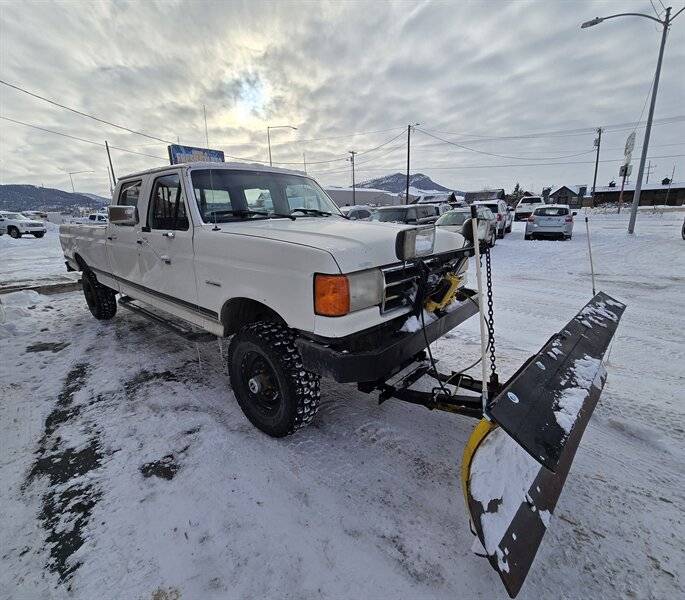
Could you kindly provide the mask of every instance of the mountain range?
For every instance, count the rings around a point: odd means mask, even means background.
[[[358,187],[365,188],[379,189],[394,193],[400,193],[406,191],[406,174],[397,172],[391,175],[384,176],[377,178],[358,184]],[[435,182],[424,174],[420,173],[410,174],[410,188],[427,192],[449,192],[454,191],[458,194],[464,194],[462,192],[445,187]]]
[[[56,211],[69,211],[77,207],[86,207],[92,209],[99,209],[109,204],[110,199],[92,194],[73,193],[62,190],[23,184],[0,185],[0,210],[20,211],[31,210]]]

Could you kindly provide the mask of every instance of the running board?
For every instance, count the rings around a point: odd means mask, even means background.
[[[173,317],[174,321],[171,320],[171,316],[167,317],[151,308],[143,306],[133,299],[127,296],[121,296],[118,301],[119,306],[153,321],[170,331],[189,341],[196,342],[207,342],[216,340],[216,336],[208,332],[194,327],[190,324],[177,317]]]

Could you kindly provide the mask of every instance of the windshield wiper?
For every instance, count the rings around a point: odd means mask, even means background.
[[[228,209],[226,210],[212,211],[208,213],[211,217],[215,217],[219,215],[232,215],[242,217],[247,217],[253,215],[268,217],[277,217],[288,218],[292,220],[296,220],[296,217],[292,215],[284,213],[279,213],[263,211],[257,211],[246,209]]]
[[[330,216],[335,213],[319,210],[320,209],[300,208],[295,208],[290,211],[294,212],[298,211],[307,214],[311,214],[319,216]]]

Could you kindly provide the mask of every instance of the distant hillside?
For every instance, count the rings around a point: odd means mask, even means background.
[[[81,194],[68,192],[58,189],[38,187],[32,185],[14,184],[0,185],[0,210],[12,210],[16,211],[33,210],[56,211],[68,211],[76,207],[86,207],[94,209],[99,209],[109,204],[110,200],[106,198],[92,194]]]
[[[367,188],[380,189],[395,193],[400,193],[405,191],[406,187],[406,174],[398,173],[381,177],[358,184],[358,187]],[[424,174],[419,173],[410,175],[410,187],[419,190],[428,192],[433,191],[445,192],[456,191],[461,194],[458,190],[452,190],[437,183]]]

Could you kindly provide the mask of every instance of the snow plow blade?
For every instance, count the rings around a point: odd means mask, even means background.
[[[475,545],[499,574],[510,597],[515,597],[523,585],[549,523],[583,434],[601,393],[606,377],[602,360],[625,309],[625,305],[600,292],[557,334],[510,379],[487,407],[486,413],[490,420],[484,419],[476,427],[465,449],[462,467],[462,484],[474,531],[480,542]]]

